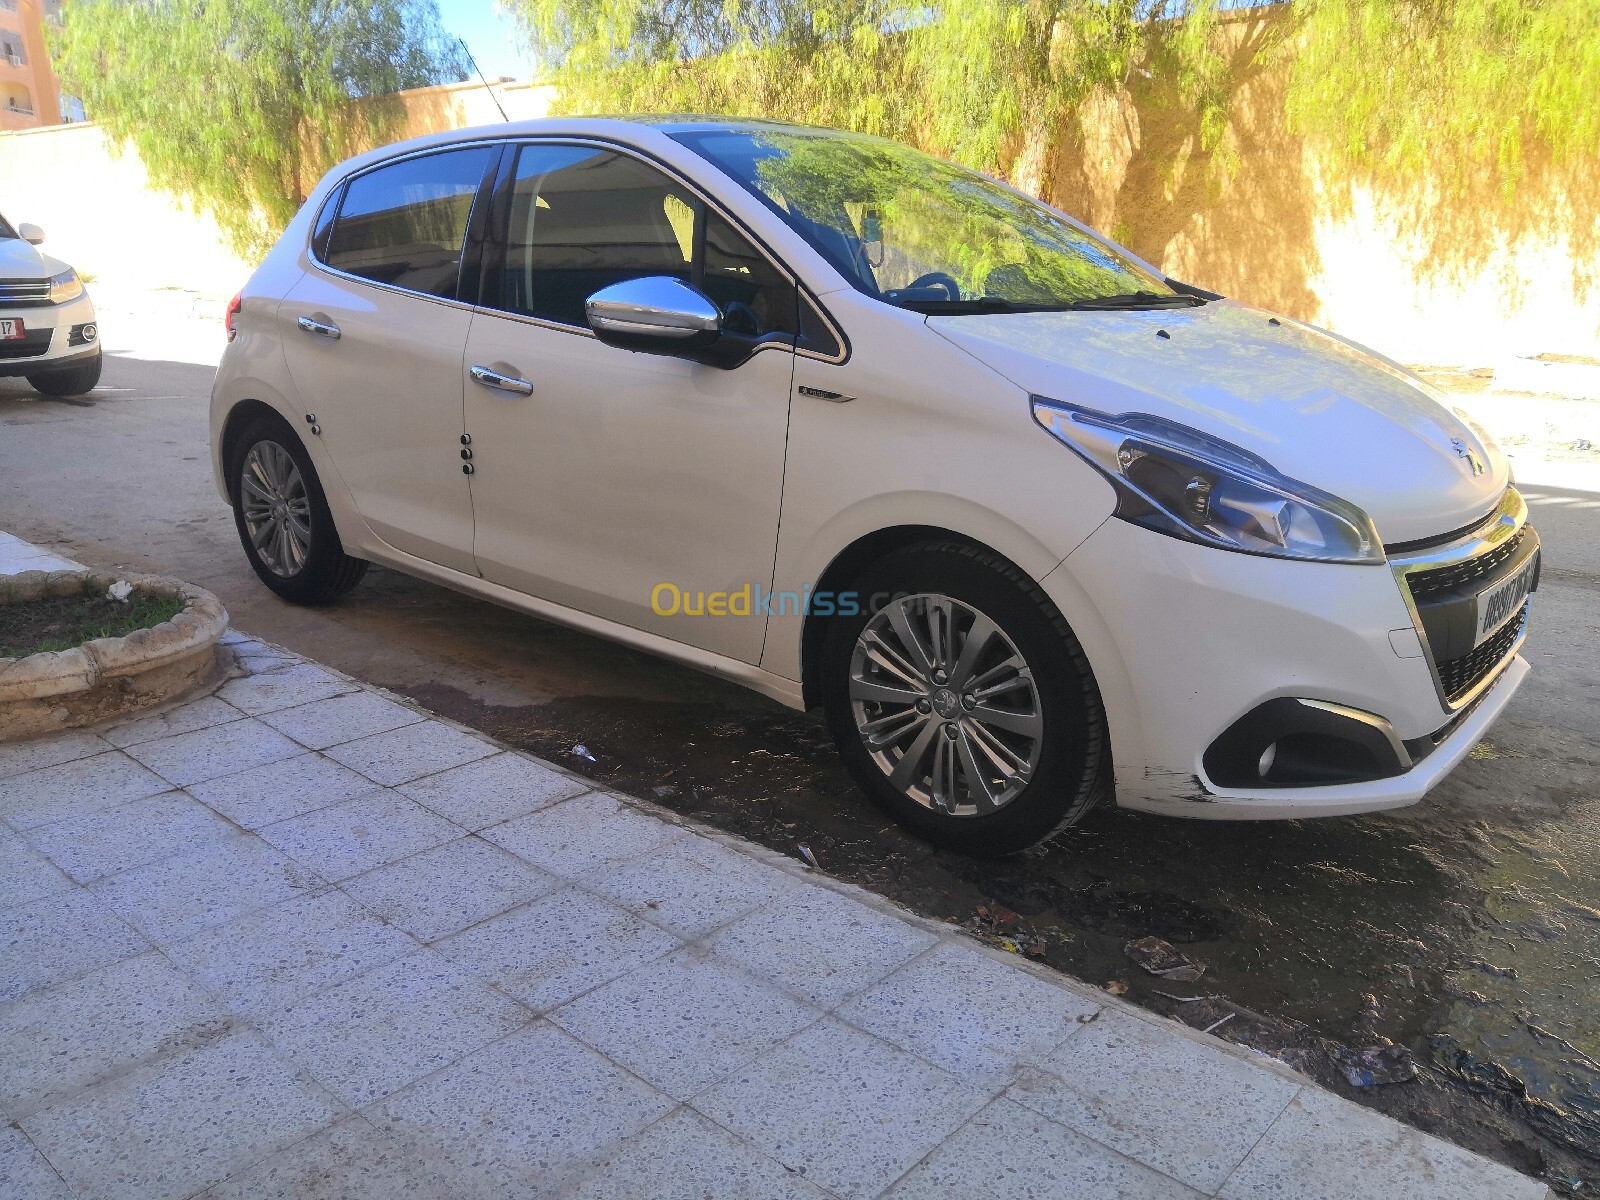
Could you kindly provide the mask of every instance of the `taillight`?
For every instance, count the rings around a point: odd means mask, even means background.
[[[238,332],[235,323],[235,317],[242,309],[242,292],[233,297],[227,307],[225,318],[225,325],[227,333],[227,340],[230,342],[234,340]]]

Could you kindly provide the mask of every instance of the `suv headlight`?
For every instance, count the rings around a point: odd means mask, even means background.
[[[1113,416],[1035,395],[1031,404],[1036,421],[1110,479],[1118,498],[1115,516],[1161,533],[1211,546],[1252,554],[1327,562],[1382,563],[1385,555],[1372,521],[1359,507],[1281,474],[1261,458],[1227,442],[1165,418],[1140,414]]]
[[[48,301],[53,304],[61,304],[76,299],[84,293],[84,287],[75,269],[69,269],[50,278],[49,283]]]

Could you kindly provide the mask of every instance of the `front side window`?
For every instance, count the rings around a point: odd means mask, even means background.
[[[0,240],[7,239],[14,239],[18,238],[18,234],[7,222],[3,215],[0,215]]]
[[[1005,311],[1057,308],[1190,304],[1195,298],[1175,294],[1162,279],[1042,205],[973,172],[898,143],[832,131],[716,129],[673,134],[752,193],[815,248],[856,288],[887,303],[930,313]]]
[[[796,332],[797,288],[742,235],[692,193],[655,168],[618,151],[602,147],[552,144],[521,146],[513,171],[504,253],[485,267],[484,302],[500,310],[587,329],[585,302],[592,294],[612,284],[647,276],[670,276],[697,287],[721,309],[724,330],[753,337]]]
[[[464,242],[474,199],[499,150],[494,146],[475,146],[406,159],[363,173],[348,183],[322,259],[330,267],[374,281],[433,296],[456,297]]]

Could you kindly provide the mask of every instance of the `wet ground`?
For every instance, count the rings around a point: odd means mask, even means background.
[[[81,405],[37,401],[20,385],[0,380],[0,526],[96,565],[169,570],[219,593],[239,627],[295,648],[599,779],[799,857],[923,912],[953,921],[1161,1012],[1286,1058],[1337,1091],[1586,1196],[1600,1189],[1600,615],[1600,491],[1527,485],[1548,551],[1528,653],[1536,671],[1488,742],[1423,804],[1393,814],[1302,823],[1232,824],[1168,821],[1103,808],[1042,853],[990,864],[928,849],[870,809],[842,771],[819,721],[682,669],[378,569],[339,607],[311,612],[280,604],[249,574],[208,476],[204,405],[211,372],[203,367],[111,359],[104,395]],[[1356,1090],[1342,1079],[1332,1051],[1390,1042],[1409,1050],[1418,1079]],[[1146,974],[1124,954],[1128,940],[1155,934],[1206,968],[1199,981],[1179,983]]]

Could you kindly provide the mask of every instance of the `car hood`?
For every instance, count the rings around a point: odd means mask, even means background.
[[[31,244],[19,238],[0,238],[0,279],[27,280],[46,278],[67,269],[67,265],[44,254]]]
[[[1321,330],[1231,301],[1217,301],[1197,308],[1104,312],[1074,311],[929,317],[930,328],[1030,392],[1112,414],[1137,412],[1165,417],[1231,442],[1273,464],[1280,472],[1360,505],[1371,517],[1387,545],[1427,538],[1469,525],[1492,509],[1509,483],[1509,466],[1501,450],[1471,429],[1444,404],[1441,394],[1397,364]],[[1462,453],[1473,450],[1482,472]]]

